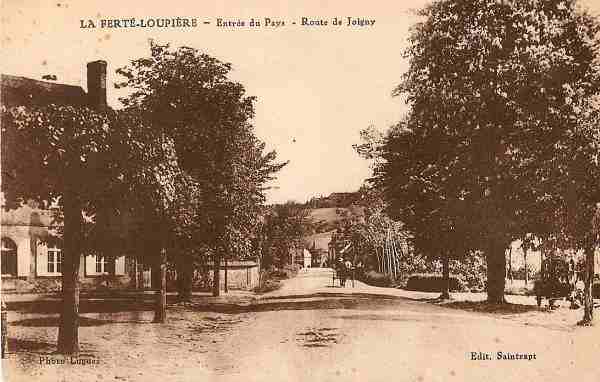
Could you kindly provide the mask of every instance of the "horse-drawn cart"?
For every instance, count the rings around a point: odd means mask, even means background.
[[[333,269],[332,276],[332,286],[335,286],[336,279],[339,280],[341,288],[346,286],[346,281],[350,279],[352,287],[354,287],[354,266],[350,262],[346,262],[342,261],[338,261]]]

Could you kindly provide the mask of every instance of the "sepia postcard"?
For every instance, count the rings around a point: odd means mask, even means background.
[[[524,0],[286,1],[0,0],[1,218],[2,381],[12,382],[173,381],[478,381],[600,381],[600,0]]]

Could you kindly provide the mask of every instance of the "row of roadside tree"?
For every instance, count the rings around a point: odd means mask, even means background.
[[[81,253],[100,253],[105,256],[127,253],[137,256],[141,262],[159,264],[161,285],[155,315],[155,322],[166,321],[166,263],[174,264],[178,270],[181,299],[190,298],[194,261],[201,256],[209,257],[214,266],[213,295],[219,295],[219,268],[222,258],[230,258],[260,246],[261,235],[257,228],[265,221],[265,193],[268,183],[285,164],[277,161],[275,152],[266,152],[264,143],[256,137],[252,124],[255,98],[246,95],[243,85],[228,78],[232,66],[189,47],[172,48],[151,41],[149,56],[134,60],[116,72],[123,78],[116,86],[125,89],[127,96],[120,99],[124,107],[118,110],[55,105],[10,107],[2,109],[2,186],[7,208],[15,208],[30,200],[36,200],[43,208],[57,203],[56,224],[63,248],[62,278],[63,292],[58,339],[58,352],[72,354],[79,352],[79,291],[78,272]]]
[[[506,250],[513,241],[533,239],[553,248],[583,250],[586,257],[585,282],[585,310],[582,324],[591,324],[593,316],[592,282],[594,275],[594,250],[599,245],[600,155],[599,95],[600,91],[599,41],[600,23],[573,0],[553,1],[439,0],[419,11],[420,21],[413,28],[405,54],[411,65],[393,94],[406,98],[409,110],[404,118],[383,135],[372,127],[363,131],[363,143],[355,147],[360,155],[372,161],[374,172],[371,184],[384,196],[386,214],[403,224],[418,252],[442,259],[460,259],[477,252],[486,254],[488,302],[498,304],[505,302]]]

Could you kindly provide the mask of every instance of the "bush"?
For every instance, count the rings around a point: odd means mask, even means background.
[[[440,292],[444,285],[443,276],[438,274],[414,274],[409,277],[406,286],[406,290],[429,292]],[[454,275],[450,275],[450,291],[464,291],[466,287],[460,278]]]
[[[281,288],[282,284],[279,280],[275,280],[269,279],[271,280],[266,280],[262,281],[260,285],[254,288],[253,287],[253,292],[260,294],[267,293]]]
[[[279,269],[269,272],[268,276],[274,279],[287,279],[288,277],[288,275],[285,270]]]
[[[275,279],[280,280],[292,278],[296,276],[300,268],[297,264],[292,265],[287,265],[282,268],[274,268],[267,270],[263,271],[267,279]]]
[[[516,269],[512,270],[512,275],[513,279],[520,280],[524,280],[525,278],[525,266],[524,268],[523,266]],[[528,279],[531,280],[535,278],[537,272],[533,269],[532,265],[527,267]],[[507,274],[507,278],[511,278],[509,274]]]
[[[359,278],[364,282],[369,285],[381,287],[387,287],[391,286],[392,282],[391,278],[387,275],[374,271],[367,271]]]
[[[515,295],[530,296],[535,295],[533,288],[533,282],[530,287],[520,286],[511,286],[509,282],[507,282],[505,286],[505,294],[510,295]]]
[[[485,259],[483,254],[477,253],[472,253],[460,260],[451,260],[450,265],[450,272],[461,280],[471,292],[480,292],[485,290],[487,275],[487,268]]]

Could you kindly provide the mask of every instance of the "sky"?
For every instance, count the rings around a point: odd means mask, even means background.
[[[356,190],[370,174],[369,163],[355,153],[351,146],[360,142],[359,131],[372,125],[383,131],[399,120],[406,111],[404,100],[391,94],[408,66],[401,53],[406,46],[410,27],[417,20],[413,11],[429,2],[424,0],[405,0],[401,2],[365,1],[231,1],[162,1],[155,4],[145,1],[116,1],[112,0],[79,2],[58,0],[52,1],[2,0],[0,7],[0,29],[2,56],[0,72],[39,79],[46,74],[55,74],[60,83],[79,85],[86,89],[86,62],[103,59],[108,62],[108,103],[118,109],[121,92],[110,85],[120,79],[114,71],[134,59],[149,55],[148,38],[174,46],[191,46],[233,65],[231,78],[242,83],[250,95],[257,97],[254,123],[256,134],[266,143],[269,150],[277,150],[279,160],[291,162],[279,173],[268,194],[268,202],[304,201],[313,196]],[[201,25],[195,28],[100,28],[100,19],[133,18],[139,19],[184,17],[196,18]],[[236,28],[216,26],[217,18],[234,21],[254,18],[263,21],[265,17],[286,22],[284,27]],[[302,16],[312,20],[328,20],[338,17],[346,24],[349,17],[376,21],[372,26],[300,26]],[[80,29],[81,20],[91,20],[99,27]],[[600,10],[600,0],[583,1],[595,11]]]

